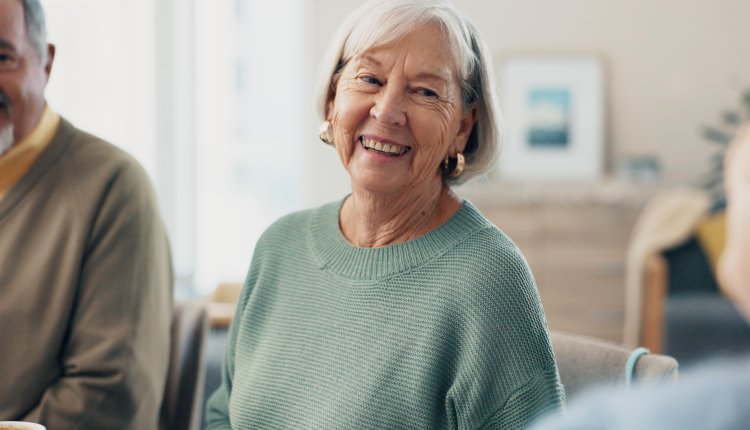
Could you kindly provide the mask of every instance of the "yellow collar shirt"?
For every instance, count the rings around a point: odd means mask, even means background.
[[[57,130],[61,118],[46,106],[38,124],[28,136],[15,145],[3,155],[0,155],[0,199],[2,199],[6,194],[29,169],[52,140]]]

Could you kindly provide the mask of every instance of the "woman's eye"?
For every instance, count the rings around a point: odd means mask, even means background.
[[[433,90],[426,88],[418,88],[416,92],[420,95],[429,98],[438,98],[438,93]]]
[[[374,85],[378,85],[378,86],[382,85],[382,84],[379,79],[373,76],[365,75],[367,76],[362,76],[360,79],[364,82],[368,84]]]

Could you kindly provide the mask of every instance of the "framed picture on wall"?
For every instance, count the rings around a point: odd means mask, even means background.
[[[505,139],[501,154],[500,165],[501,176],[510,180],[560,180],[579,181],[594,180],[601,177],[603,168],[604,77],[600,60],[590,56],[519,56],[506,59],[500,66],[500,99],[502,112],[505,120]]]

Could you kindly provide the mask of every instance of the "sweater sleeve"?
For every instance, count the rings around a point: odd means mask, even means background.
[[[235,348],[239,323],[238,322],[242,313],[238,303],[238,308],[230,328],[230,332],[227,341],[226,350],[222,366],[221,383],[219,387],[209,398],[206,405],[206,430],[231,430],[229,411],[229,403],[232,391],[234,366]],[[247,289],[246,287],[243,293],[243,297]]]
[[[496,248],[485,256],[473,258],[479,266],[465,272],[475,273],[467,284],[472,286],[468,292],[466,318],[458,335],[459,343],[456,380],[448,395],[448,413],[453,416],[456,429],[524,429],[540,416],[550,411],[563,408],[564,394],[559,378],[541,304],[533,278],[524,258],[513,244],[505,239],[506,246]]]
[[[252,263],[239,300],[234,318],[230,328],[222,370],[222,381],[220,386],[208,399],[206,407],[206,430],[231,430],[229,407],[233,385],[233,377],[235,365],[235,353],[238,334],[245,308],[257,278],[257,271],[260,252],[257,246],[254,254]]]
[[[485,429],[503,429],[526,428],[538,419],[547,415],[561,410],[563,403],[563,395],[562,390],[557,381],[557,375],[549,372],[543,372],[527,384],[518,389],[501,408],[496,411],[480,428]]]
[[[234,353],[236,341],[236,333],[238,325],[237,321],[240,314],[239,308],[230,329],[230,334],[228,338],[224,360],[222,367],[222,381],[219,387],[209,398],[206,405],[206,430],[231,430],[229,414],[229,403],[232,390],[234,363]]]
[[[145,173],[134,160],[129,159],[114,167],[107,183],[93,185],[71,167],[65,174],[82,178],[73,188],[71,205],[81,208],[83,201],[91,201],[94,186],[103,191],[95,197],[97,210],[91,218],[89,234],[84,247],[73,312],[69,321],[60,321],[68,326],[65,343],[60,351],[60,375],[44,392],[39,402],[23,419],[43,423],[50,429],[81,429],[120,430],[153,428],[158,425],[159,413],[167,373],[173,276],[167,237],[159,216],[154,194]],[[81,220],[88,215],[80,213]]]

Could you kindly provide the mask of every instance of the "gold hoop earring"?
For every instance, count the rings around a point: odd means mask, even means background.
[[[455,158],[451,158],[448,156],[446,156],[443,162],[443,171],[451,177],[454,178],[459,177],[463,173],[465,166],[465,158],[462,153],[457,153]]]
[[[321,123],[319,131],[319,136],[320,140],[329,145],[333,145],[332,130],[331,122],[326,120]]]

